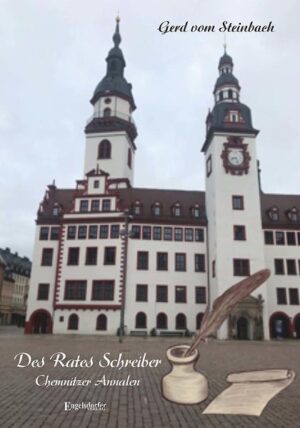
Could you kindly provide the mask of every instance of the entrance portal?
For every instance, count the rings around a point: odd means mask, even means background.
[[[32,333],[35,334],[44,334],[51,333],[52,331],[52,322],[51,315],[45,310],[37,310],[37,311],[33,313],[31,317],[32,322]]]
[[[240,317],[237,321],[237,338],[240,340],[249,340],[249,335],[248,331],[249,325],[248,327],[248,322],[247,318],[243,317]]]

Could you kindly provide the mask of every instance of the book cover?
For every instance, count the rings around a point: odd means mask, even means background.
[[[0,7],[1,56],[0,143],[1,174],[0,247],[0,371],[1,375],[0,418],[2,427],[135,427],[208,427],[221,426],[296,427],[299,419],[300,259],[300,205],[298,156],[297,97],[299,90],[299,6],[296,0],[285,2],[193,1],[172,1],[144,3],[88,0],[84,3],[66,0],[46,2],[2,0]],[[239,300],[230,287],[238,283],[243,291]],[[260,273],[258,288],[248,286]]]

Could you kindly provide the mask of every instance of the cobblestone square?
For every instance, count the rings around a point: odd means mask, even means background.
[[[25,336],[20,329],[1,327],[0,332],[1,366],[0,371],[1,384],[0,401],[1,411],[0,426],[6,428],[73,427],[148,428],[241,427],[276,427],[295,428],[300,426],[300,382],[299,378],[300,360],[300,341],[245,342],[247,341],[212,341],[200,348],[200,358],[197,365],[198,370],[207,376],[209,383],[209,398],[203,403],[191,406],[176,405],[163,399],[160,392],[161,377],[169,371],[169,365],[165,355],[166,348],[177,343],[188,343],[190,339],[182,338],[141,338],[125,337],[124,342],[120,344],[117,337],[35,335]],[[228,373],[237,371],[261,369],[267,368],[290,368],[296,372],[296,378],[293,384],[272,399],[260,417],[215,415],[201,415],[209,402],[228,386],[225,379]],[[79,355],[88,360],[92,355],[95,362],[107,352],[116,358],[120,352],[124,358],[137,358],[145,353],[148,359],[161,359],[163,363],[156,368],[124,368],[119,371],[115,368],[102,369],[96,364],[91,367],[76,368],[72,367],[54,368],[49,358],[54,352],[64,352],[70,358],[75,358]],[[94,386],[93,382],[87,386],[36,386],[35,381],[38,375],[48,375],[50,380],[57,379],[99,379],[104,375],[109,379],[126,379],[128,375],[140,381],[138,386]],[[34,359],[40,360],[45,356],[46,364],[42,368],[33,367],[17,368],[14,356],[21,352],[31,354]],[[99,403],[106,404],[102,410],[76,410],[65,411],[65,402],[76,403]]]

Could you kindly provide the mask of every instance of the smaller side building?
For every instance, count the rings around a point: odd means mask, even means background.
[[[8,325],[12,324],[24,327],[29,287],[31,268],[31,261],[26,257],[21,257],[16,253],[12,253],[9,248],[3,249],[0,248],[0,325]]]

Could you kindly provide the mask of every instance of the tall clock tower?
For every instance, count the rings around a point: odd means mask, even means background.
[[[206,208],[208,223],[208,239],[210,304],[218,296],[231,286],[251,274],[266,267],[264,255],[263,234],[261,224],[260,192],[256,154],[256,137],[259,131],[253,128],[250,109],[240,101],[240,86],[238,80],[233,74],[233,60],[225,51],[220,59],[218,68],[219,75],[213,91],[215,104],[212,110],[208,114],[206,121],[206,137],[202,150],[205,154],[206,172]],[[241,339],[253,339],[268,338],[267,313],[264,304],[267,285],[263,285],[248,298],[247,302],[243,302],[223,325],[219,332],[219,338],[223,339],[237,337]]]
[[[86,139],[84,175],[94,169],[100,169],[109,174],[110,178],[127,180],[132,186],[134,173],[134,158],[136,149],[135,140],[137,133],[135,125],[132,117],[132,113],[136,108],[132,92],[132,85],[124,78],[125,60],[122,51],[119,46],[121,42],[121,38],[119,28],[119,18],[117,18],[115,32],[113,36],[113,40],[114,46],[109,52],[106,59],[107,65],[106,74],[97,86],[91,100],[94,110],[92,117],[88,121],[88,123],[85,129]]]

